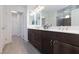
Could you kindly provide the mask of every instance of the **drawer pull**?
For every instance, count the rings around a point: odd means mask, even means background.
[[[55,41],[53,41],[53,46],[55,43]]]
[[[52,41],[54,40],[50,40],[50,46],[52,46]]]

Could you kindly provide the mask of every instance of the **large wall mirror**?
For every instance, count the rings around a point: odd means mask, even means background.
[[[42,13],[46,20],[46,23],[51,24],[53,25],[51,26],[79,26],[79,21],[78,23],[79,19],[79,6],[77,5],[48,5],[50,6],[46,6],[45,5],[46,9],[42,11]]]
[[[79,18],[79,6],[77,5],[70,5],[62,9],[57,12],[58,16],[57,14],[57,26],[79,26],[78,20]]]
[[[41,26],[41,10],[44,8],[42,6],[36,5],[32,5],[28,6],[29,8],[28,7],[29,13],[29,25],[40,26]],[[40,10],[40,8],[41,8],[41,9]]]
[[[78,23],[79,19],[79,5],[45,5],[37,6],[39,5],[32,6],[31,4],[31,8],[29,5],[31,11],[33,11],[35,12],[32,12],[32,13],[31,17],[29,14],[29,20],[30,23],[28,24],[33,25],[37,25],[46,26],[44,25],[51,26],[79,26],[79,21]],[[30,15],[31,13],[30,11],[29,13]]]

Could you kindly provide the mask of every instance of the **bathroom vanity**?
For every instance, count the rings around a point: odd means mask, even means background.
[[[33,15],[30,15],[29,16],[29,20],[28,18],[29,23],[28,26],[29,24],[28,29],[28,39],[30,43],[38,49],[41,53],[56,54],[61,54],[59,53],[64,54],[69,54],[74,53],[72,54],[76,53],[75,54],[79,53],[79,20],[78,22],[79,16],[79,6],[77,5],[72,5],[74,6],[68,5],[70,6],[63,6],[65,7],[58,10],[54,10],[56,11],[53,10],[56,8],[52,8],[55,7],[55,6],[50,5],[52,6],[43,6],[47,9],[40,10],[42,11]],[[43,29],[41,28],[39,27],[43,27]],[[58,7],[60,6],[56,6],[57,9],[57,7]],[[30,14],[30,12],[28,13]],[[32,28],[29,28],[30,27]]]
[[[79,52],[79,34],[69,33],[64,32],[52,31],[45,30],[33,29],[28,29],[28,39],[31,44],[38,49],[41,53],[48,54],[78,54]]]

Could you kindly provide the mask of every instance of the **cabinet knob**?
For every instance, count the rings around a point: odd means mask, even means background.
[[[53,46],[55,43],[55,39],[53,42]]]
[[[52,43],[52,40],[51,41]]]
[[[54,40],[50,40],[50,44],[52,47],[52,41]]]

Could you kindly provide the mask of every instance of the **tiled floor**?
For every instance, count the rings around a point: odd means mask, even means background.
[[[15,36],[13,36],[13,42],[9,44],[6,45],[3,50],[3,54],[39,54],[41,53],[28,42],[25,41],[19,37]]]

